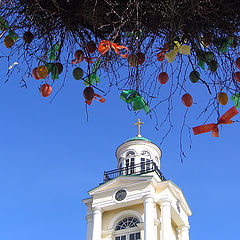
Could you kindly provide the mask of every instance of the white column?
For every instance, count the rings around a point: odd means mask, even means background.
[[[160,201],[161,211],[161,226],[162,236],[162,240],[169,240],[170,235],[171,231],[171,204],[170,200],[162,200]]]
[[[97,208],[93,208],[93,221],[92,225],[93,223],[92,232],[92,236],[91,240],[101,240],[102,224],[102,213],[101,209]]]
[[[92,238],[92,230],[93,226],[92,222],[93,224],[92,213],[91,213],[86,216],[87,224],[87,240],[91,240]]]
[[[144,240],[154,240],[156,239],[154,233],[154,209],[153,200],[153,196],[149,195],[145,196],[144,197],[144,232]]]
[[[189,240],[189,230],[190,226],[189,225],[185,225],[181,227],[181,240]]]
[[[177,240],[181,240],[181,231],[178,227],[176,230],[177,230]]]

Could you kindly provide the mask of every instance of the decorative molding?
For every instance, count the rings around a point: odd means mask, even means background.
[[[113,229],[108,229],[106,230],[102,230],[102,235],[114,235],[112,234],[116,231]]]
[[[134,216],[138,218],[140,222],[140,223],[144,221],[143,220],[141,214],[139,212],[132,210],[124,210],[126,211],[122,211],[113,217],[109,224],[108,229],[115,229],[115,228],[117,224],[120,219],[126,216]]]
[[[181,231],[188,231],[190,229],[190,225],[188,224],[179,226],[178,227],[177,229]]]
[[[157,152],[159,156],[159,161],[161,158],[161,154],[162,156],[160,148],[155,144],[154,143],[140,140],[131,140],[133,141],[125,142],[119,146],[116,150],[115,155],[118,159],[119,155],[120,151],[121,152],[123,148],[126,148],[134,145],[138,145],[139,147],[139,145],[148,146],[152,148]]]
[[[83,199],[82,202],[87,206],[91,205],[93,201],[93,199],[91,198],[86,198],[88,199]]]
[[[91,222],[93,218],[93,214],[91,213],[89,214],[87,214],[85,218],[87,222]]]
[[[164,206],[164,204],[166,204],[170,206],[171,206],[172,200],[168,198],[162,198],[158,200],[158,204],[159,202],[160,206]]]
[[[92,210],[93,214],[95,214],[95,212],[99,211],[101,214],[103,212],[101,208],[99,207],[93,207]]]
[[[150,193],[150,194],[145,195],[141,198],[145,201],[144,202],[148,199],[153,199],[153,202],[155,202],[155,196],[154,195]]]
[[[144,224],[145,223],[141,222],[137,224],[137,228],[138,227],[140,231],[143,230],[144,230]]]

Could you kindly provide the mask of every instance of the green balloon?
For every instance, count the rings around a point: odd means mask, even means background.
[[[195,83],[200,79],[200,75],[198,71],[195,70],[191,72],[189,77],[190,77],[191,82]]]
[[[78,67],[74,69],[73,72],[73,76],[75,80],[80,80],[83,76],[83,70],[80,68]]]

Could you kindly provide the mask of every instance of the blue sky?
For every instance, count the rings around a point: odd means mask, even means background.
[[[137,135],[137,128],[133,125],[139,116],[144,123],[142,130],[142,135],[150,139],[162,149],[161,170],[167,178],[171,180],[182,189],[193,213],[190,219],[190,239],[198,240],[207,239],[235,239],[239,233],[238,228],[240,211],[239,170],[240,166],[239,159],[239,124],[226,125],[220,128],[220,138],[212,138],[210,133],[192,136],[192,148],[189,150],[189,141],[186,130],[184,133],[184,150],[187,156],[182,164],[179,157],[179,130],[185,110],[178,95],[173,113],[173,129],[162,145],[159,145],[168,127],[164,125],[158,132],[155,128],[155,121],[151,119],[142,111],[137,115],[127,109],[126,104],[119,99],[119,92],[113,88],[111,93],[107,96],[104,104],[94,102],[88,109],[89,119],[87,123],[84,100],[82,96],[83,84],[69,76],[65,86],[54,101],[50,104],[50,98],[43,99],[38,91],[39,82],[32,78],[28,79],[28,89],[20,88],[18,84],[20,76],[15,73],[8,83],[3,84],[6,67],[1,61],[0,107],[0,239],[7,240],[43,240],[64,239],[79,240],[86,240],[86,223],[85,219],[86,209],[81,200],[88,197],[87,191],[101,183],[103,179],[103,171],[116,168],[115,149],[129,138]],[[188,118],[190,127],[199,125],[204,121],[196,120],[197,114],[206,103],[207,91],[197,84],[189,86],[189,90],[194,97],[195,104],[189,109]],[[163,117],[166,106],[158,108],[156,112],[159,118]],[[233,105],[230,101],[227,106],[221,108],[222,114]],[[216,122],[216,115],[209,118],[208,123]],[[199,94],[199,88],[204,91]],[[239,115],[234,118],[239,120]]]

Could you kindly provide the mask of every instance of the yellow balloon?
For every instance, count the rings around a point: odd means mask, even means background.
[[[218,94],[217,98],[220,104],[222,105],[226,105],[228,102],[228,97],[226,93],[222,92]]]
[[[11,48],[14,44],[14,42],[12,38],[8,35],[7,35],[4,40],[4,43],[7,48]]]
[[[43,79],[47,77],[49,73],[47,67],[45,66],[39,66],[37,69],[37,74],[39,77],[39,78]]]

